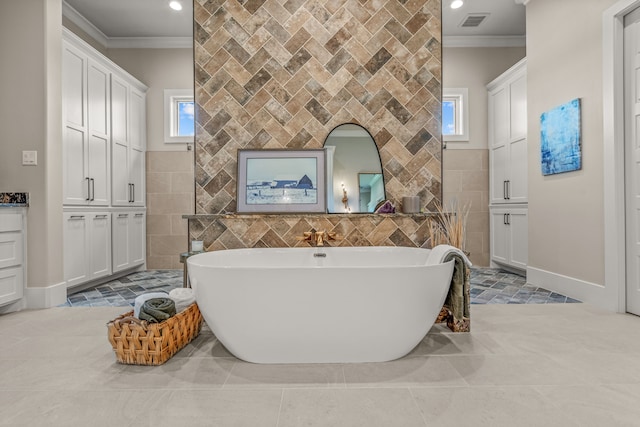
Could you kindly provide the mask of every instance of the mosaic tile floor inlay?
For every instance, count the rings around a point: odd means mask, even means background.
[[[149,270],[131,274],[98,286],[69,295],[66,303],[62,305],[68,307],[133,306],[133,302],[137,296],[148,292],[163,291],[168,292],[172,289],[182,286],[182,270]],[[578,303],[579,301],[527,283],[524,277],[498,269],[482,268],[473,268],[471,275],[471,304],[534,304],[557,303]]]

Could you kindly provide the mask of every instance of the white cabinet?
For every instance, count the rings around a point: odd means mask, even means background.
[[[490,152],[490,200],[491,204],[504,203],[527,203],[527,157],[526,60],[522,60],[488,85],[489,148]]]
[[[105,57],[65,28],[63,34],[62,94],[63,98],[63,203],[65,207],[64,248],[65,279],[68,287],[107,277],[115,273],[144,264],[146,244],[145,212],[146,87],[124,70]],[[118,215],[124,206],[137,208],[135,212],[128,212],[124,227]]]
[[[110,154],[110,145],[109,70],[77,47],[65,42],[63,52],[63,83],[62,87],[63,103],[63,204],[71,205],[108,206],[110,197]]]
[[[488,85],[488,116],[490,168],[490,245],[491,261],[501,266],[524,270],[527,266],[528,251],[527,194],[527,106],[526,60],[524,58]]]
[[[24,266],[25,262],[24,249],[24,219],[23,214],[19,212],[0,212],[0,306],[20,300],[23,296],[24,290]]]
[[[89,281],[108,276],[112,273],[111,262],[111,213],[105,212],[73,211],[75,212],[64,212],[63,216],[64,220],[64,274],[67,287],[75,286]]]
[[[113,162],[113,177],[112,181],[113,193],[112,205],[117,206],[144,206],[145,202],[145,121],[145,95],[133,87],[125,80],[113,75],[111,79],[111,97],[113,142],[112,146]]]
[[[145,213],[141,211],[120,211],[113,213],[113,231],[112,235],[113,243],[113,271],[114,273],[144,264],[145,260],[146,234]]]
[[[490,207],[491,227],[491,233],[490,240],[492,261],[515,268],[523,270],[527,268],[528,254],[528,233],[527,212],[527,208],[503,207]]]

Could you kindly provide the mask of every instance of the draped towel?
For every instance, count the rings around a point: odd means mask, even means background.
[[[153,298],[144,302],[140,310],[139,317],[141,320],[145,320],[151,323],[159,323],[167,319],[176,314],[175,302],[169,298]]]
[[[470,281],[471,263],[466,256],[460,249],[447,245],[439,245],[432,249],[426,264],[445,263],[454,259],[454,268],[450,286],[444,305],[436,321],[439,323],[446,321],[448,328],[454,332],[470,332]]]

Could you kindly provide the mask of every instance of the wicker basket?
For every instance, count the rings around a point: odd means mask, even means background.
[[[185,310],[160,323],[149,323],[133,317],[133,311],[125,313],[107,324],[108,330],[108,338],[114,350],[118,362],[125,364],[144,365],[162,365],[199,334],[203,319],[196,302]]]

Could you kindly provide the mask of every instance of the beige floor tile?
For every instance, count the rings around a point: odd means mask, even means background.
[[[341,365],[335,364],[256,364],[238,361],[234,366],[224,386],[226,388],[275,388],[313,387],[317,388],[328,387],[344,387],[344,377]]]
[[[424,427],[426,424],[412,398],[408,389],[332,389],[324,390],[312,389],[284,390],[282,405],[278,427],[318,426],[323,427],[388,427],[392,426],[413,427]]]
[[[433,328],[432,330],[408,356],[435,355],[461,355],[486,354],[495,352],[498,345],[489,333],[446,333],[434,332]]]
[[[583,351],[584,352],[573,354],[551,354],[548,356],[569,371],[575,372],[583,378],[586,383],[593,384],[640,384],[640,369],[637,368],[640,361],[640,355],[637,353],[623,354],[619,353],[598,353]]]
[[[172,358],[164,364],[157,366],[146,366],[117,364],[93,377],[91,385],[96,388],[111,390],[116,389],[166,389],[170,390],[209,389],[218,389],[222,387],[234,365],[236,360],[205,358]]]
[[[460,356],[450,357],[449,361],[467,383],[473,386],[484,385],[562,385],[585,384],[585,380],[580,373],[572,370],[567,370],[565,366],[544,355],[534,354],[536,355],[492,355]]]
[[[581,427],[621,426],[636,427],[640,424],[640,407],[638,403],[640,399],[640,385],[606,385],[604,386],[588,386],[584,387],[574,386],[569,387],[561,386],[536,387],[555,407],[559,408]]]
[[[440,386],[467,385],[461,376],[451,365],[448,357],[438,356],[423,356],[417,357],[404,358],[389,362],[377,363],[345,364],[343,368],[347,387],[392,387],[421,385],[430,386]]]
[[[169,394],[164,404],[147,418],[152,426],[224,427],[276,427],[282,398],[282,390],[198,390],[174,391]]]
[[[134,391],[94,391],[90,390],[74,391],[61,390],[53,392],[0,392],[0,411],[3,415],[0,419],[0,425],[15,426],[39,426],[56,427],[85,426],[98,427],[127,426],[136,427],[149,425],[148,420],[150,416],[156,412],[158,407],[163,405],[167,400],[168,392],[151,390],[146,392]],[[159,426],[168,424],[156,424]]]
[[[456,388],[412,388],[411,392],[429,426],[453,426],[496,427],[557,426],[570,427],[579,425],[566,416],[560,408],[552,407],[551,402],[532,387],[460,387]]]

